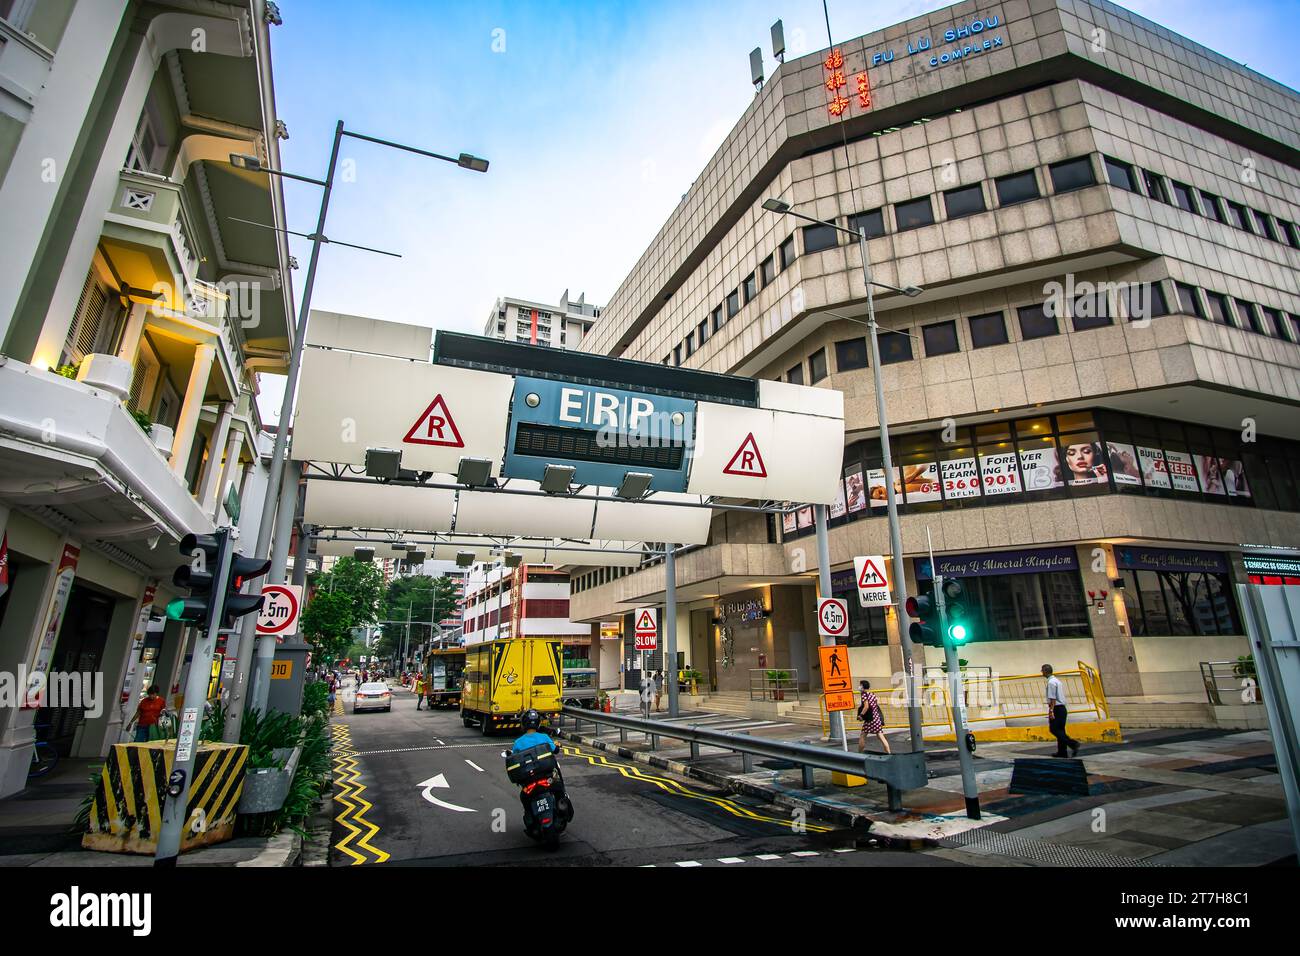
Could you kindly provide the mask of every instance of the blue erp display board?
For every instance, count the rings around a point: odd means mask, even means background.
[[[503,468],[503,476],[541,481],[547,464],[574,466],[574,483],[617,488],[628,471],[652,474],[651,491],[682,491],[686,490],[695,416],[695,402],[691,400],[611,388],[517,376]]]

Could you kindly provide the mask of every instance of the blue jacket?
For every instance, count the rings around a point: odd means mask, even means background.
[[[511,752],[516,752],[544,744],[548,745],[553,752],[559,749],[553,740],[545,734],[535,730],[531,730],[525,733],[514,742]]]

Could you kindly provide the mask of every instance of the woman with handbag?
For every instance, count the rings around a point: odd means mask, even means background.
[[[887,754],[892,752],[884,732],[884,719],[876,695],[870,691],[870,682],[864,679],[860,682],[861,698],[857,713],[862,725],[859,737],[859,752],[864,754],[868,735],[875,736]]]

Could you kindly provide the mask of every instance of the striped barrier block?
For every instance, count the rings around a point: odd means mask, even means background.
[[[82,845],[86,849],[154,855],[156,849],[167,785],[175,754],[175,741],[157,741],[143,744],[127,743],[114,745],[105,762],[95,788],[87,833],[83,834]],[[248,749],[244,744],[206,743],[199,745],[181,844],[182,851],[225,841],[233,836],[237,805],[243,788]]]

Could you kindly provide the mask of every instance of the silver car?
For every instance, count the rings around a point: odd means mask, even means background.
[[[391,711],[391,693],[387,684],[382,682],[368,682],[361,685],[355,695],[354,708],[354,714],[367,710],[376,710]]]

